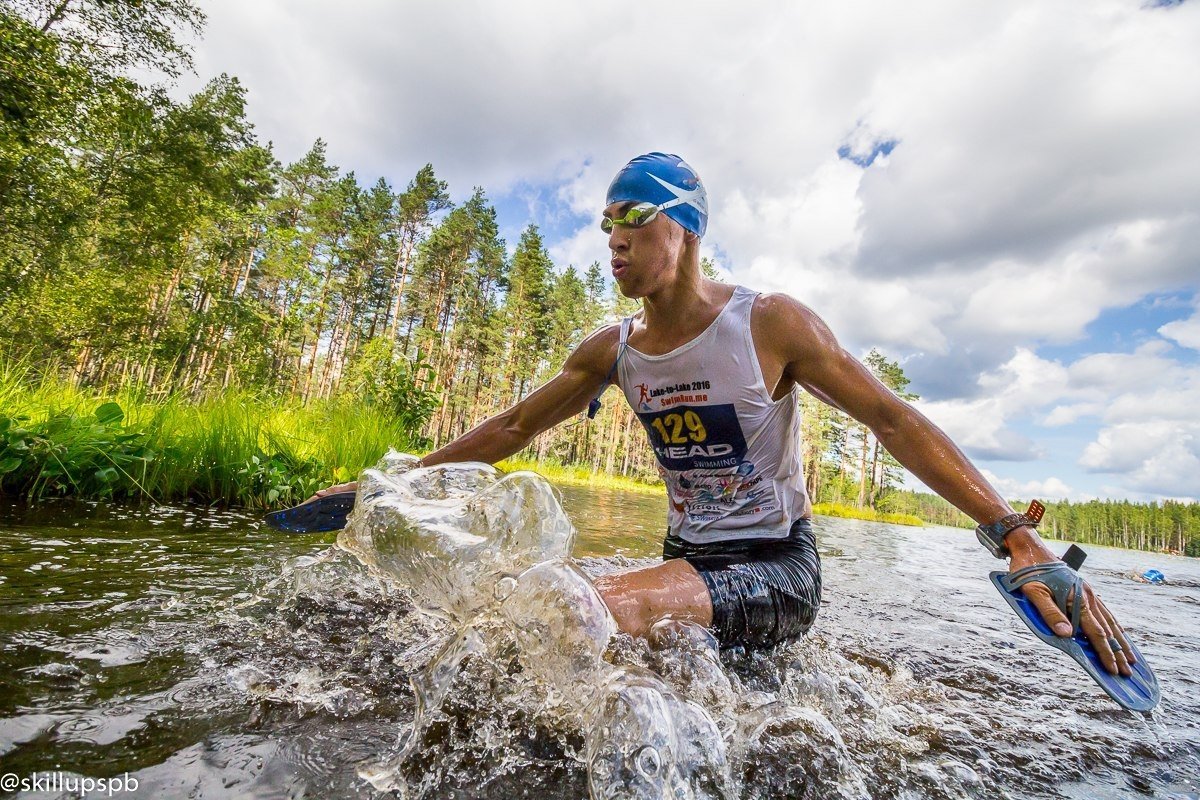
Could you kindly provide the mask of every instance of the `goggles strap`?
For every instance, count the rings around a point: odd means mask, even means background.
[[[622,320],[620,341],[617,355],[604,383],[589,404],[587,414],[588,419],[594,419],[601,407],[600,397],[611,383],[627,346],[631,317],[627,317]]]
[[[678,197],[662,204],[656,205],[655,208],[660,211],[675,207],[689,202],[689,198]]]

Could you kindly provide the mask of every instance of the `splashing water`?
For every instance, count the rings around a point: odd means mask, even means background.
[[[551,486],[533,472],[503,474],[485,464],[454,464],[423,468],[415,457],[392,453],[361,477],[355,511],[338,540],[381,584],[401,588],[428,619],[444,623],[441,637],[413,645],[406,656],[416,708],[396,755],[359,771],[376,788],[415,798],[425,796],[449,775],[470,776],[477,765],[465,759],[470,750],[443,710],[464,700],[451,690],[465,679],[493,693],[491,711],[506,704],[506,713],[470,733],[485,742],[488,779],[521,767],[528,758],[506,739],[505,723],[544,727],[565,754],[584,764],[592,798],[668,798],[704,800],[769,795],[773,785],[801,786],[801,796],[848,798],[879,796],[880,768],[908,772],[905,782],[931,797],[959,797],[980,789],[977,769],[956,758],[928,759],[931,740],[973,735],[925,708],[936,703],[904,667],[868,662],[869,670],[838,654],[831,644],[812,646],[813,640],[766,653],[741,653],[741,669],[727,670],[715,638],[697,624],[661,620],[644,641],[617,634],[615,623],[586,572],[569,557],[576,533]],[[479,712],[466,713],[466,726],[480,726]],[[327,704],[330,699],[310,687],[309,696]],[[313,684],[303,672],[294,682]]]
[[[484,464],[454,464],[423,468],[415,457],[390,452],[379,465],[361,476],[355,510],[338,542],[381,578],[407,587],[420,611],[447,620],[457,631],[412,681],[418,711],[397,763],[370,771],[366,776],[376,788],[418,794],[402,780],[404,761],[415,754],[430,719],[441,708],[465,658],[501,651],[507,641],[515,646],[517,660],[529,678],[540,683],[564,722],[573,722],[585,731],[590,794],[595,798],[718,798],[731,796],[732,780],[720,731],[703,706],[680,697],[653,671],[612,666],[604,657],[616,629],[614,620],[588,577],[568,558],[576,533],[549,484],[532,472],[504,475]],[[712,671],[713,656],[708,652],[696,672]],[[674,638],[687,638],[675,625]],[[673,640],[663,629],[662,643]]]
[[[731,796],[732,781],[721,733],[705,709],[678,696],[655,674],[630,668],[615,669],[605,684],[589,727],[587,757],[590,794],[595,798],[721,798]]]

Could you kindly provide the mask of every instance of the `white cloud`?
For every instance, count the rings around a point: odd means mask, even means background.
[[[1078,403],[1069,403],[1056,406],[1041,420],[1041,424],[1050,427],[1070,425],[1085,417],[1098,416],[1102,413],[1104,408],[1103,404],[1096,402],[1080,402]]]
[[[1044,480],[1023,481],[999,476],[989,470],[983,469],[982,473],[995,488],[1007,499],[1025,499],[1058,500],[1065,499],[1080,500],[1089,498],[1078,494],[1067,484],[1059,478],[1051,477]]]
[[[1148,498],[1200,498],[1200,366],[1185,364],[1165,356],[1170,346],[1161,341],[1150,341],[1131,353],[1102,353],[1086,356],[1066,365],[1040,358],[1029,350],[1020,350],[1008,362],[978,378],[982,394],[975,398],[918,403],[919,407],[972,457],[1000,461],[1041,461],[1050,456],[1034,434],[1022,434],[1016,427],[1030,428],[1031,420],[1046,428],[1076,424],[1091,418],[1102,426],[1077,451],[1078,465],[1093,473],[1113,474],[1122,488],[1121,495]],[[1051,495],[1049,484],[1007,478],[1000,483],[1006,496]]]
[[[1086,448],[1080,460],[1080,465],[1096,471],[1119,472],[1129,472],[1137,468],[1174,439],[1177,431],[1167,423],[1149,422],[1122,424],[1105,428],[1093,443]]]
[[[1157,329],[1159,334],[1174,341],[1180,346],[1200,351],[1200,295],[1196,299],[1197,310],[1188,319],[1175,320]]]
[[[1178,363],[1164,355],[1170,347],[1163,341],[1148,341],[1129,354],[1107,353],[1093,354],[1079,359],[1070,366],[1070,379],[1073,387],[1079,390],[1096,390],[1103,393],[1131,391],[1161,383],[1164,377],[1178,367]]]
[[[1123,423],[1103,429],[1095,441],[1086,448],[1079,463],[1090,471],[1120,474],[1121,486],[1161,497],[1197,499],[1200,495],[1200,421],[1176,423],[1156,421]]]
[[[553,261],[559,265],[574,265],[578,269],[585,269],[595,261],[600,262],[604,274],[609,275],[609,252],[602,246],[596,247],[596,239],[605,240],[596,223],[590,223],[577,229],[573,235],[550,245],[548,251]]]
[[[1104,225],[1143,218],[1168,219],[1196,206],[1179,205],[1178,198],[1191,194],[1177,164],[1161,158],[1160,145],[1183,157],[1194,137],[1195,115],[1177,104],[1200,100],[1200,83],[1187,81],[1177,102],[1169,99],[1176,86],[1160,69],[1199,66],[1194,33],[1179,30],[1185,19],[1145,11],[1137,3],[1098,3],[1087,8],[1028,3],[1003,3],[991,27],[925,58],[912,58],[879,75],[867,119],[901,140],[888,171],[870,174],[864,185],[865,259],[879,269],[910,269],[1008,257],[1036,261],[1054,252],[1062,241]],[[1141,190],[1136,198],[1125,194],[1135,185]]]
[[[1105,309],[1128,307],[1150,294],[1200,290],[1200,163],[1193,144],[1200,125],[1200,2],[1155,9],[1138,0],[1061,4],[1016,0],[967,5],[946,0],[899,4],[854,0],[833,4],[766,2],[750,15],[732,4],[648,3],[635,14],[604,14],[586,5],[548,2],[360,3],[351,10],[317,0],[205,0],[210,28],[196,55],[201,76],[234,73],[248,86],[250,115],[284,160],[296,159],[320,135],[341,168],[402,185],[428,160],[459,198],[481,184],[494,198],[522,184],[551,188],[554,201],[573,214],[595,214],[611,175],[632,155],[652,149],[679,152],[701,171],[714,209],[705,246],[740,283],[791,293],[823,315],[852,352],[878,346],[903,361],[931,416],[976,456],[1034,460],[1045,450],[1029,432],[1033,420],[1058,427],[1103,424],[1085,458],[1091,470],[1122,460],[1125,424],[1167,425],[1154,452],[1138,448],[1125,487],[1179,487],[1169,474],[1189,464],[1186,423],[1200,406],[1197,377],[1161,347],[1057,362],[1037,356],[1040,345],[1076,343]],[[548,246],[559,265],[609,261],[604,238],[590,221]],[[1200,314],[1162,326],[1159,333],[1186,348],[1200,349]],[[842,145],[863,156],[886,140],[896,148],[865,169],[836,156]]]
[[[1009,361],[994,372],[984,374],[977,380],[984,393],[976,399],[918,402],[918,407],[970,455],[979,458],[999,460],[1023,461],[1038,458],[1040,454],[1038,446],[1026,436],[1011,429],[1009,425],[1014,418],[1027,415],[1054,402],[1067,391],[1068,371],[1058,363],[1041,359],[1029,350],[1021,349]]]

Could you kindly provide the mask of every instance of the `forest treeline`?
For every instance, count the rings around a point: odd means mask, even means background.
[[[437,447],[532,391],[555,372],[584,335],[637,309],[612,289],[600,265],[555,265],[537,227],[530,223],[511,246],[500,235],[496,213],[484,189],[476,187],[458,203],[430,163],[393,185],[386,177],[367,179],[331,164],[323,140],[293,163],[281,163],[247,119],[245,90],[235,78],[222,74],[186,101],[173,100],[164,85],[130,76],[155,73],[168,82],[191,65],[180,35],[200,32],[204,15],[187,0],[125,2],[0,1],[0,348],[10,362],[100,394],[133,388],[147,402],[185,399],[198,404],[232,393],[291,404],[358,403],[399,422],[413,447]],[[814,499],[901,513],[947,524],[962,524],[966,518],[937,498],[897,491],[903,471],[865,427],[805,395],[803,402],[805,480]],[[611,391],[595,421],[579,417],[538,438],[523,456],[654,482],[655,462],[635,415]],[[1052,519],[1073,530],[1156,548],[1185,549],[1197,536],[1195,508],[1101,504],[1052,508]],[[908,380],[897,363],[872,350],[865,363],[882,382],[909,400]],[[0,472],[18,457],[0,454]]]
[[[587,333],[638,308],[613,290],[597,262],[582,268],[553,264],[537,227],[529,224],[512,247],[500,236],[495,210],[480,187],[456,204],[432,165],[422,166],[399,190],[383,178],[366,182],[330,163],[322,140],[294,163],[281,164],[255,136],[246,114],[244,89],[224,75],[182,104],[123,76],[118,65],[95,60],[88,35],[71,44],[56,32],[110,28],[106,8],[79,6],[45,6],[46,18],[5,17],[8,58],[5,96],[23,100],[6,115],[0,202],[5,221],[0,236],[0,339],[6,352],[100,390],[135,384],[148,396],[204,398],[214,393],[245,390],[308,402],[352,394],[407,419],[416,439],[436,448],[548,380]],[[813,495],[872,508],[898,480],[899,468],[864,429],[816,403],[806,404],[810,485]],[[523,455],[640,479],[656,479],[654,459],[635,416],[613,393],[594,421],[574,420],[543,436]],[[198,17],[185,3],[159,5],[158,31]],[[894,363],[873,352],[867,363],[891,385],[901,390],[908,380]],[[172,44],[150,63],[176,68],[185,56]],[[52,91],[45,85],[48,75],[62,85]]]

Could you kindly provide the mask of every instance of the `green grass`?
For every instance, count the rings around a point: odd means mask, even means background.
[[[297,503],[321,486],[349,479],[377,461],[388,448],[411,449],[413,439],[398,421],[386,413],[347,399],[304,404],[237,391],[193,403],[176,397],[153,401],[132,386],[110,395],[97,395],[59,380],[32,380],[27,369],[0,362],[0,493],[32,499],[69,495],[85,498],[199,502],[265,508]]]
[[[518,459],[509,459],[496,465],[505,471],[527,470],[536,472],[552,482],[560,484],[619,490],[651,495],[663,495],[666,489],[661,482],[653,484],[618,475],[612,476],[601,473],[593,473],[588,467],[541,462]]]
[[[834,503],[818,503],[814,505],[814,513],[820,515],[913,526],[924,526],[929,524],[914,515],[882,512],[867,508],[863,509]]]

